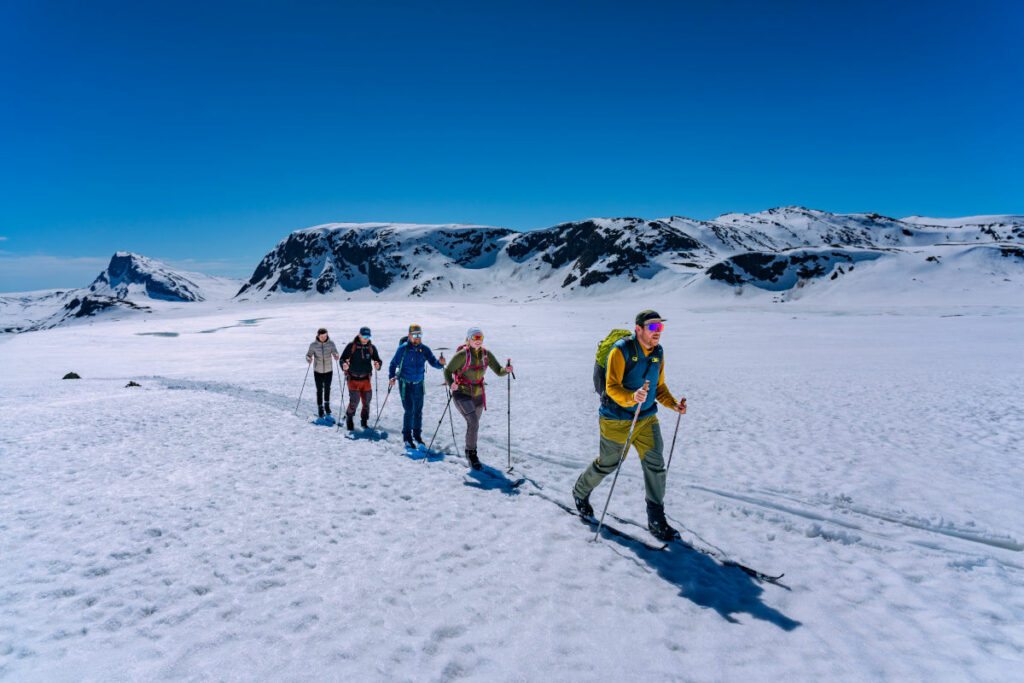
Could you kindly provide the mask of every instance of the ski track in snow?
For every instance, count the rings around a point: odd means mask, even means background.
[[[787,589],[762,583],[682,547],[654,553],[608,536],[592,544],[593,529],[528,491],[538,490],[569,503],[572,483],[596,452],[596,400],[589,386],[593,346],[610,327],[627,325],[635,305],[454,306],[389,303],[389,322],[373,325],[386,362],[409,319],[424,323],[428,345],[451,348],[472,321],[484,325],[489,349],[514,358],[518,379],[512,384],[513,476],[528,478],[516,491],[503,486],[507,381],[491,378],[479,450],[495,476],[475,476],[453,452],[447,417],[436,439],[450,455],[428,463],[401,455],[401,403],[391,395],[380,426],[392,434],[386,442],[348,441],[337,430],[311,426],[312,379],[294,415],[311,330],[337,317],[333,305],[275,308],[260,325],[230,328],[236,314],[148,323],[179,332],[223,327],[217,334],[174,338],[138,336],[140,321],[32,333],[0,341],[0,463],[0,676],[11,680],[226,679],[491,680],[736,680],[745,678],[990,680],[1012,678],[1024,659],[1023,507],[1017,481],[1021,463],[1021,317],[793,316],[761,311],[696,313],[653,302],[670,320],[665,339],[669,388],[689,399],[669,474],[668,514],[690,539],[763,571],[785,572]],[[634,452],[622,468],[610,509],[625,518],[643,520],[643,484]],[[438,372],[429,370],[423,432],[432,434],[445,403]],[[663,409],[660,417],[667,450],[676,418]],[[374,304],[350,304],[360,314],[377,321]],[[591,498],[598,509],[607,495],[609,479]],[[86,379],[63,382],[57,378],[72,368]],[[943,339],[943,347],[922,347],[920,339]]]

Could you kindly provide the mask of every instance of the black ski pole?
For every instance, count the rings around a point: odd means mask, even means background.
[[[682,413],[677,413],[677,423],[674,431],[673,438],[668,459],[666,466],[666,474],[671,464],[674,448],[680,424],[681,418]]]
[[[507,378],[507,385],[508,395],[507,406],[508,438],[507,442],[508,462],[506,473],[510,473],[514,470],[511,461],[511,412],[510,408],[511,404],[511,380],[515,378],[514,372],[510,372]],[[507,366],[511,364],[510,357],[507,361]]]
[[[298,410],[305,384],[308,379],[309,370],[310,370],[312,363],[310,362],[307,366],[307,371],[305,374],[304,379],[297,402],[294,413],[298,416]]]
[[[458,456],[458,444],[454,428],[452,415],[452,411],[450,408],[448,412],[450,426],[453,439],[453,446],[454,454]],[[453,399],[454,392],[450,390],[450,394]]]
[[[341,360],[339,359],[335,361],[338,367],[338,381],[341,382],[341,402],[338,406],[338,417],[340,418],[342,413],[346,411],[345,398],[345,389],[348,385],[347,379],[347,373],[342,372],[341,367]],[[341,429],[341,420],[338,420],[338,429]]]
[[[389,384],[388,389],[386,393],[385,400],[378,411],[371,432],[375,433],[378,424],[382,413],[383,408],[385,407],[390,394],[390,392],[394,385]]]
[[[446,405],[433,434],[430,442],[427,448],[427,454],[424,455],[424,463],[427,459],[426,455],[430,452],[438,431],[445,415],[448,412],[452,398],[452,394],[448,390],[448,398]]]
[[[628,450],[633,432],[643,405],[642,402],[637,405],[627,439],[617,465],[614,478],[595,534],[594,541],[598,540],[603,521],[615,486],[620,469]],[[645,390],[649,385],[649,379],[644,384]]]

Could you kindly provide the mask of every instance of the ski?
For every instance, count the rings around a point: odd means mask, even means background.
[[[361,428],[351,431],[346,431],[344,438],[351,440],[369,440],[378,441],[388,439],[388,434],[386,431],[378,430],[373,430],[369,428]]]
[[[505,476],[499,472],[485,466],[482,469],[476,470],[466,465],[469,470],[468,475],[472,476],[476,473],[484,475],[498,482],[506,485],[510,489],[515,489],[522,485],[527,479],[521,478],[513,480]]]
[[[724,567],[737,568],[758,581],[777,584],[784,574],[773,575],[765,573],[735,561],[721,553],[706,547],[696,545],[680,539],[675,539],[672,543],[708,556]],[[639,523],[634,520],[618,516],[613,513],[608,513],[612,518],[621,523],[643,528]]]
[[[426,459],[434,461],[443,459],[445,455],[444,451],[429,450],[424,446],[411,448],[403,444],[404,455],[412,459]]]
[[[668,545],[654,545],[641,538],[623,530],[605,523],[601,525],[601,529],[614,536],[623,540],[627,541],[651,551],[663,551],[667,549]],[[566,512],[576,517],[589,526],[596,529],[599,524],[597,519],[582,516],[575,508],[562,502],[554,498],[538,492],[531,492],[530,495],[535,495],[553,503]]]

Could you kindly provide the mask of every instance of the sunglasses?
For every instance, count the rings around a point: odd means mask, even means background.
[[[660,322],[653,322],[645,324],[646,329],[651,332],[659,332],[663,331],[664,327],[664,323]]]
[[[481,334],[475,334],[470,337],[470,340],[475,341],[482,341],[483,339],[483,335]]]
[[[409,335],[413,338],[420,338],[422,337],[422,333],[412,333]]]

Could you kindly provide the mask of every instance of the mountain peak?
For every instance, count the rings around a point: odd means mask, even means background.
[[[106,269],[100,273],[88,289],[93,293],[124,300],[131,295],[141,295],[153,299],[172,301],[204,301],[198,284],[189,277],[164,263],[129,251],[116,251],[112,257]]]

